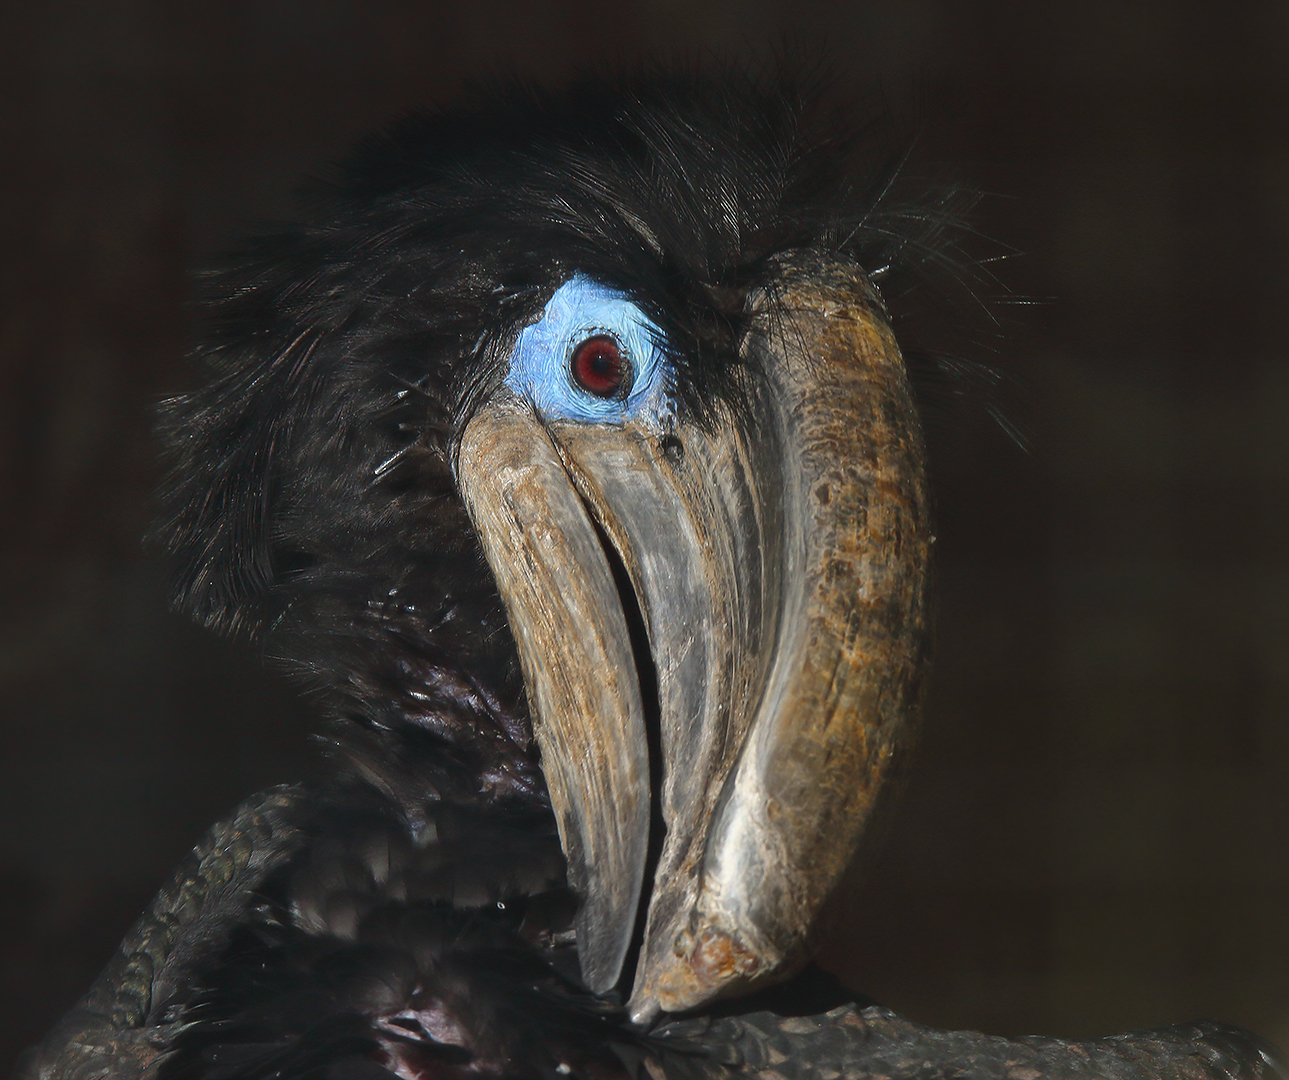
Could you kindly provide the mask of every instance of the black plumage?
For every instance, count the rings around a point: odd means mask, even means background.
[[[748,297],[778,258],[802,250],[855,264],[880,283],[952,262],[952,197],[900,203],[874,129],[840,122],[817,94],[784,82],[652,77],[580,83],[556,95],[515,90],[448,113],[412,117],[364,146],[310,197],[300,222],[264,235],[206,282],[209,329],[197,353],[203,385],[163,406],[161,430],[170,466],[156,534],[177,561],[176,604],[213,629],[252,638],[306,680],[326,716],[335,777],[324,786],[266,792],[219,825],[158,898],[89,996],[27,1063],[27,1076],[248,1080],[511,1077],[674,1075],[1146,1075],[1158,1066],[1141,1041],[1131,1053],[926,1032],[806,976],[788,991],[645,1032],[580,984],[570,925],[575,908],[541,770],[521,668],[504,607],[459,492],[453,463],[464,422],[501,381],[516,338],[574,271],[624,292],[663,331],[674,366],[677,406],[700,426],[717,402],[738,413],[763,375],[743,349]],[[1269,1076],[1271,1060],[1240,1034],[1196,1029],[1155,1038],[1170,1076]]]

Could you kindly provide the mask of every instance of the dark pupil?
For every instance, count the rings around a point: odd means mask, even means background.
[[[573,378],[582,389],[598,397],[613,397],[620,391],[626,376],[626,364],[617,343],[609,336],[595,336],[581,343],[574,352],[571,365]]]

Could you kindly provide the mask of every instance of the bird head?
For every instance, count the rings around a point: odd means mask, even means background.
[[[558,95],[516,91],[454,112],[413,117],[366,144],[313,197],[300,222],[265,235],[209,281],[209,328],[197,355],[207,381],[164,407],[162,430],[172,462],[159,532],[178,559],[177,603],[213,628],[257,637],[311,680],[330,712],[350,727],[356,766],[415,816],[427,798],[551,806],[580,906],[575,924],[583,978],[598,993],[622,987],[637,1020],[692,1007],[784,977],[808,957],[820,917],[850,864],[875,798],[917,712],[924,657],[930,527],[920,429],[905,369],[875,282],[928,223],[887,206],[888,169],[866,157],[865,134],[836,124],[812,96],[785,85],[667,77],[581,84]]]

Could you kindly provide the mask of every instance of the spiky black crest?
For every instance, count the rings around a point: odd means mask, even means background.
[[[501,608],[456,490],[450,462],[454,438],[478,397],[504,377],[505,357],[519,330],[574,270],[629,291],[673,343],[682,406],[701,419],[704,403],[737,387],[740,322],[747,286],[777,253],[808,246],[851,255],[871,274],[933,256],[944,216],[926,205],[903,209],[887,200],[892,160],[870,126],[838,123],[815,90],[738,76],[712,80],[678,76],[614,82],[590,79],[557,94],[515,90],[454,112],[414,116],[365,144],[314,197],[303,221],[259,240],[208,283],[209,332],[196,357],[208,374],[203,388],[165,404],[160,427],[171,465],[157,533],[179,561],[176,604],[218,631],[267,636],[271,650],[312,675],[333,709],[373,728],[443,738],[465,720],[483,741],[461,765],[498,771],[497,790],[532,789],[521,681]],[[461,671],[487,673],[488,682],[463,684]]]

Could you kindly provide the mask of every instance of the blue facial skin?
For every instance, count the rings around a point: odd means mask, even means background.
[[[577,272],[549,300],[540,320],[522,330],[512,354],[506,385],[531,402],[544,421],[568,420],[599,424],[619,424],[631,420],[661,431],[670,427],[674,412],[670,385],[672,368],[658,345],[664,338],[658,327],[624,294]],[[570,366],[575,347],[596,334],[613,337],[629,367],[626,393],[606,400],[580,388],[573,379]]]

